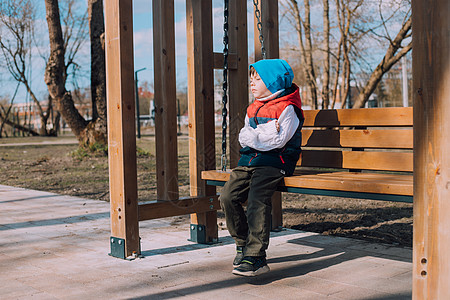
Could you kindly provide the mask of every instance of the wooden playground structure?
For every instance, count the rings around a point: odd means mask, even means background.
[[[200,243],[213,243],[217,241],[217,211],[220,207],[215,187],[206,183],[208,171],[217,175],[214,125],[213,70],[223,67],[223,53],[213,53],[212,22],[212,1],[186,0],[187,39],[188,43],[189,159],[191,198],[180,199],[178,189],[174,9],[173,1],[153,0],[154,62],[156,124],[157,202],[138,206],[137,192],[135,118],[132,0],[111,0],[105,2],[110,184],[111,206],[111,255],[124,258],[140,255],[139,221],[191,213],[191,240]],[[414,152],[405,155],[408,167],[399,171],[411,172],[405,183],[399,185],[407,188],[400,193],[404,200],[414,199],[413,299],[450,299],[450,261],[450,151],[450,38],[448,33],[450,8],[447,0],[412,0],[413,24],[413,66],[414,112],[409,111],[409,123],[401,126],[413,126],[402,149],[413,148]],[[236,167],[239,154],[238,133],[243,124],[248,100],[247,1],[229,0],[229,54],[228,61],[230,168]],[[258,6],[261,13],[262,27],[268,58],[278,58],[278,0],[260,0]],[[273,199],[273,228],[281,226],[281,196],[278,192]],[[385,179],[384,188],[372,194],[391,195],[393,183]],[[259,40],[255,33],[255,60],[261,59]],[[304,188],[288,177],[284,185],[294,188]],[[344,165],[340,166],[351,170],[365,168],[360,164]],[[322,190],[317,186],[318,178],[311,178],[308,188],[315,184],[314,190]],[[351,145],[358,156],[363,145]],[[348,133],[341,133],[336,140],[342,147],[342,138]],[[339,191],[352,192],[348,184]],[[324,139],[312,133],[308,137],[314,137],[316,141]],[[346,180],[354,181],[360,178],[356,175]],[[345,114],[342,110],[334,110],[336,115]],[[391,158],[386,163],[387,167],[396,160]],[[395,121],[398,115],[393,114],[389,122]],[[392,131],[379,138],[382,142]],[[319,110],[315,115],[331,113]],[[368,193],[363,187],[357,192]],[[350,124],[356,126],[373,126],[373,124],[364,125]],[[341,156],[342,163],[349,160]],[[335,186],[328,191],[338,191]],[[375,184],[375,179],[366,186]],[[347,119],[342,115],[340,122]]]

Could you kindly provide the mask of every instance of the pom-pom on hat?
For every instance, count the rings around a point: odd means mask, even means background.
[[[285,89],[291,87],[294,76],[292,69],[286,61],[281,59],[264,59],[266,60],[261,60],[250,65],[250,67],[253,67],[263,81],[266,86],[270,92],[274,93],[280,90]]]

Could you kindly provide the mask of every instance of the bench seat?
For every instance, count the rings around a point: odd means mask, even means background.
[[[349,172],[325,172],[327,173],[305,174],[295,174],[284,179],[284,183],[279,186],[279,191],[330,196],[393,201],[412,203],[413,189],[413,176],[409,174],[393,174],[371,173]],[[226,181],[228,181],[231,171],[224,172],[219,170],[202,171],[202,178],[210,185],[223,186]]]
[[[392,108],[343,109],[333,110],[304,110],[305,120],[303,127],[302,154],[297,164],[296,173],[292,176],[286,177],[283,184],[279,186],[279,191],[332,196],[368,199],[407,202],[413,202],[413,108]],[[218,170],[208,170],[202,172],[202,178],[210,185],[222,186],[228,179],[231,171],[225,172]]]

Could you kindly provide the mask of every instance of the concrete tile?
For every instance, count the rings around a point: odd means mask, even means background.
[[[289,286],[300,288],[304,290],[312,292],[325,296],[330,297],[337,293],[349,288],[349,284],[340,283],[332,281],[312,277],[308,275],[290,278],[286,278],[279,281],[279,283],[284,285]]]
[[[322,294],[317,293],[300,288],[295,287],[291,286],[287,286],[278,284],[270,284],[272,285],[261,286],[257,286],[251,289],[245,291],[244,293],[256,296],[259,298],[270,299],[291,299],[296,300],[308,299],[320,300],[325,299],[329,300],[338,298],[329,297]]]
[[[299,231],[289,230],[273,233],[268,251],[268,261],[272,271],[259,277],[249,278],[233,275],[231,262],[235,254],[235,244],[225,229],[219,232],[221,243],[213,245],[199,245],[189,241],[189,223],[172,225],[174,218],[140,222],[140,232],[145,258],[127,261],[108,256],[110,229],[108,214],[110,205],[104,202],[0,186],[0,193],[7,194],[10,201],[0,195],[3,214],[0,227],[0,269],[9,271],[0,273],[0,281],[15,288],[11,298],[64,299],[169,299],[230,299],[235,298],[264,299],[323,299],[404,298],[411,294],[411,250],[374,244],[343,238],[337,238]],[[32,208],[31,214],[22,213]],[[377,285],[384,285],[384,289],[379,289]]]
[[[35,293],[29,294],[23,296],[15,297],[13,298],[16,300],[27,300],[31,299],[36,300],[54,300],[59,299],[45,292],[39,292]]]
[[[40,292],[42,292],[37,288],[35,288],[28,285],[24,283],[14,280],[10,280],[8,281],[2,281],[2,285],[0,285],[0,294],[3,299],[12,299],[27,296],[31,294],[36,294]]]
[[[380,278],[369,276],[365,277],[354,278],[352,282],[354,285],[365,288],[383,292],[391,294],[401,295],[407,293],[411,291],[412,285],[412,281],[410,282],[398,281],[394,279],[390,278]]]
[[[375,290],[368,289],[357,287],[349,287],[349,288],[334,294],[332,296],[338,299],[352,300],[371,299],[390,299],[392,295]]]
[[[396,280],[405,282],[410,283],[412,282],[412,270],[390,277]]]

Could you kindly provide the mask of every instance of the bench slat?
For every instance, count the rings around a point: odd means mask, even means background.
[[[361,130],[316,130],[306,129],[302,130],[303,137],[302,142],[302,147],[338,147],[351,148],[355,147],[360,148],[406,149],[413,149],[413,129],[409,129]]]
[[[403,127],[413,126],[413,107],[390,107],[388,108],[374,108],[326,110],[305,110],[304,113],[305,118],[304,127],[344,127],[357,126],[372,127],[380,126],[384,127],[399,126],[405,126]]]
[[[382,194],[400,195],[413,196],[413,175],[386,174],[341,172],[333,172],[331,173],[325,173],[310,175],[296,175],[285,178],[282,186],[289,187],[328,190],[334,190],[356,192]],[[211,170],[202,172],[202,177],[205,180],[220,181],[228,181],[231,172],[226,172]]]
[[[297,166],[306,167],[333,168],[356,169],[388,171],[396,171],[413,172],[413,153],[391,152],[377,152],[355,151],[327,151],[303,150],[301,157],[297,163]]]

